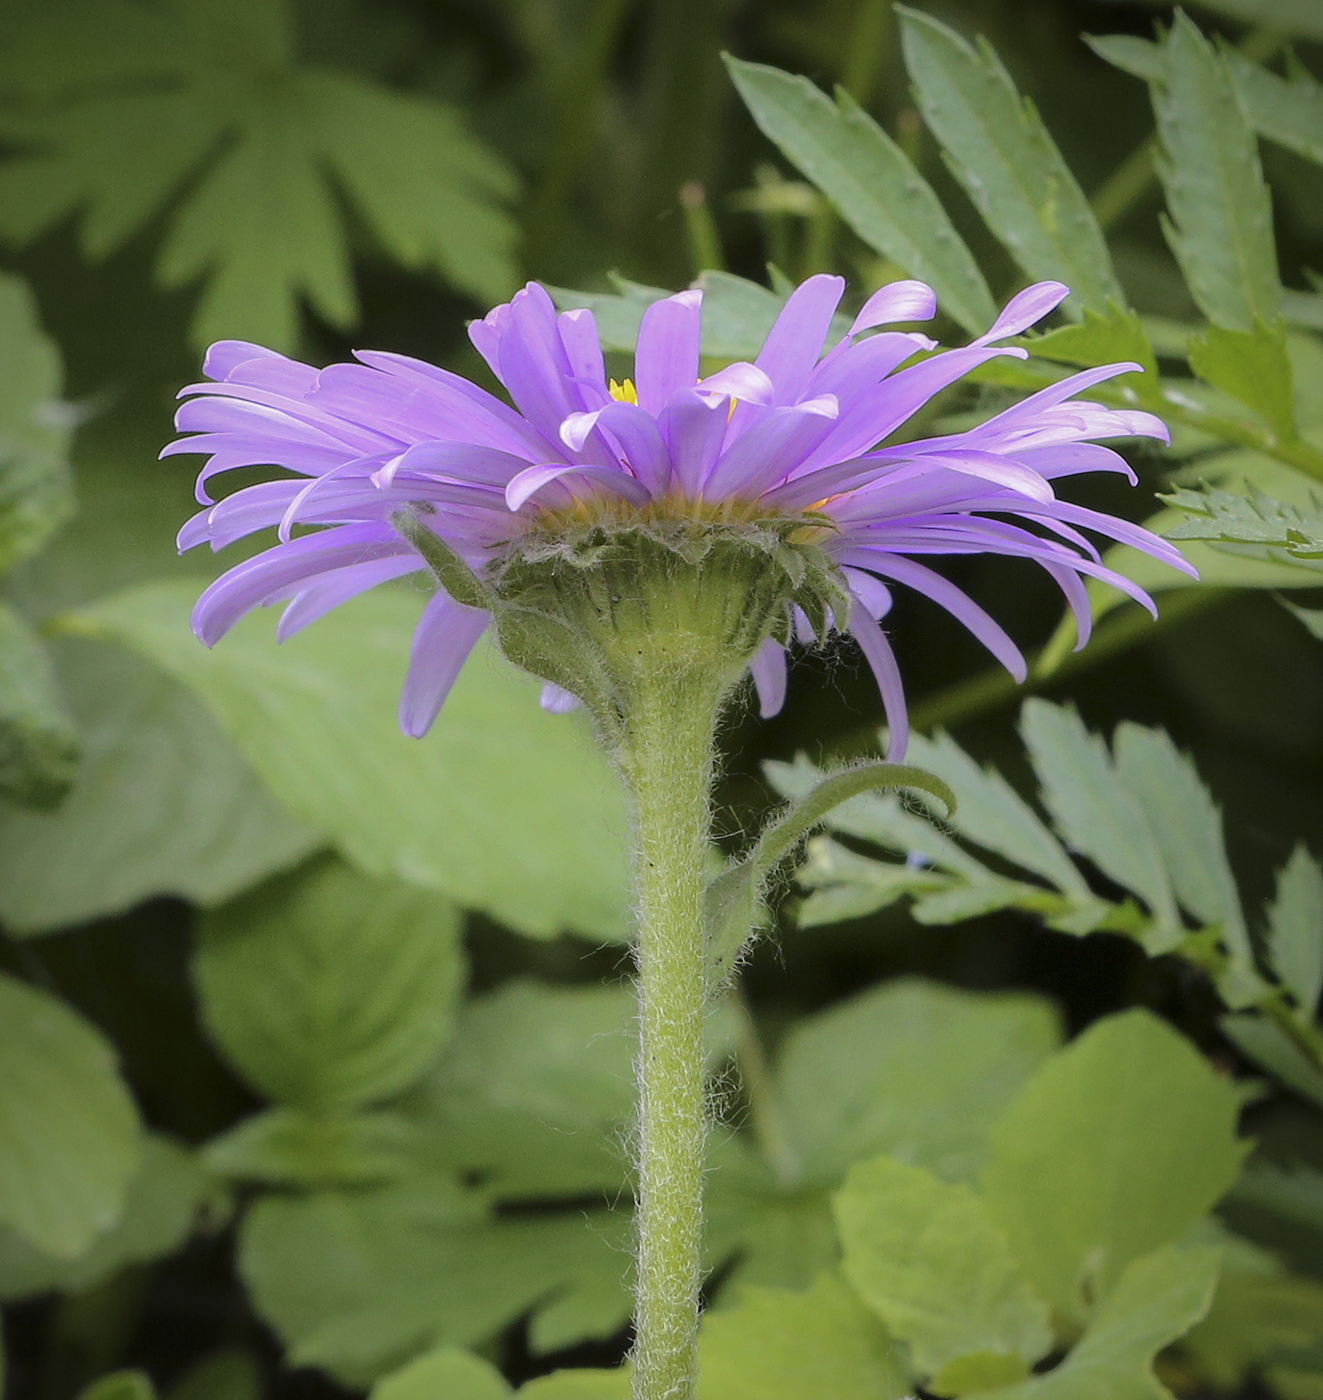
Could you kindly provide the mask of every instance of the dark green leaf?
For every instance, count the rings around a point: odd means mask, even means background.
[[[328,858],[306,869],[280,878],[207,915],[201,923],[193,969],[203,1020],[213,1040],[245,1078],[270,1098],[317,1113],[349,1110],[403,1091],[421,1075],[448,1039],[465,972],[458,910],[443,897],[400,883],[370,879]]]
[[[1096,217],[1030,101],[1021,97],[992,47],[982,40],[977,51],[941,22],[921,12],[899,5],[905,59],[923,116],[945,150],[951,168],[990,227],[1025,272],[1035,280],[1059,280],[1071,287],[1076,310],[1086,306],[1102,313],[1125,300]]]
[[[259,784],[248,765],[198,702],[181,686],[120,648],[76,639],[59,639],[52,649],[81,734],[83,754],[72,791],[55,813],[38,813],[0,803],[0,915],[13,933],[39,933],[121,911],[153,895],[175,893],[206,905],[223,901],[265,876],[305,857],[320,838],[285,813]]]
[[[9,1226],[35,1248],[65,1261],[78,1257],[121,1218],[129,1185],[141,1159],[141,1134],[136,1108],[116,1069],[114,1049],[88,1022],[53,996],[0,973],[0,1120],[5,1126],[0,1138],[0,1224]]]
[[[263,1400],[263,1374],[259,1359],[252,1348],[226,1346],[206,1354],[173,1383],[168,1392],[168,1400]]]
[[[78,1396],[78,1400],[156,1400],[156,1391],[151,1379],[144,1371],[136,1369],[126,1369],[106,1375],[84,1388]]]
[[[421,742],[401,735],[395,715],[420,599],[406,590],[381,589],[346,605],[280,647],[266,618],[250,617],[211,652],[199,645],[187,626],[194,590],[187,584],[161,584],[127,592],[77,614],[80,627],[120,638],[200,694],[278,798],[296,815],[325,832],[347,857],[373,876],[391,876],[434,888],[534,936],[550,936],[566,926],[597,935],[621,936],[626,925],[627,884],[622,793],[580,716],[553,716],[538,709],[536,681],[513,670],[490,646],[480,646],[465,668],[431,733]]]
[[[45,647],[18,614],[0,600],[0,793],[21,804],[38,808],[54,807],[70,788],[78,762],[78,740]]]
[[[808,80],[764,65],[726,57],[732,79],[759,127],[838,209],[844,219],[864,241],[912,275],[929,282],[937,293],[940,306],[970,333],[982,333],[995,317],[995,306],[985,280],[934,193],[903,152],[845,92],[835,105]]]

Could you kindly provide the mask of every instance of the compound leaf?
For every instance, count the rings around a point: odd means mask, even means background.
[[[1278,876],[1276,898],[1269,911],[1267,949],[1273,969],[1306,1015],[1312,1015],[1316,1009],[1323,986],[1323,872],[1302,845],[1298,846]]]

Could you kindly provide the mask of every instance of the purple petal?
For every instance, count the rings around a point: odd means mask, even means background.
[[[794,469],[834,428],[838,407],[835,397],[829,395],[788,407],[768,409],[721,457],[703,484],[703,496],[710,501],[729,497],[754,498]]]
[[[520,412],[548,441],[556,442],[560,422],[581,407],[570,395],[571,371],[560,336],[554,309],[546,292],[531,282],[510,303],[509,321],[500,339],[500,376]]]
[[[697,387],[699,394],[719,396],[757,405],[771,404],[775,391],[772,382],[764,372],[756,366],[747,362],[734,362],[701,381]]]
[[[829,392],[837,395],[847,405],[852,404],[857,396],[880,384],[893,370],[920,350],[932,347],[933,343],[924,338],[901,332],[884,332],[853,345],[841,345],[817,366],[810,378],[808,391],[814,394]]]
[[[973,345],[985,345],[1019,333],[1036,323],[1048,314],[1070,294],[1070,289],[1060,282],[1046,281],[1033,285],[1014,296],[999,315],[991,329],[983,336],[974,341]]]
[[[778,317],[754,363],[773,381],[776,392],[774,402],[780,405],[794,404],[804,392],[810,374],[820,355],[833,316],[845,289],[844,278],[818,273],[797,286]]]
[[[1138,484],[1138,477],[1129,464],[1120,454],[1111,449],[1090,443],[1074,443],[1016,450],[1016,458],[1048,479],[1096,471],[1115,472],[1126,476],[1131,486]]]
[[[891,479],[897,483],[935,468],[947,470],[988,482],[1040,502],[1049,502],[1056,499],[1050,484],[1036,472],[1001,454],[965,448],[944,453],[928,453],[904,465]]]
[[[529,459],[460,441],[418,443],[392,459],[373,475],[374,484],[387,487],[401,474],[432,475],[461,482],[504,488],[511,478],[529,465]]]
[[[595,424],[617,443],[635,477],[643,483],[654,497],[664,494],[669,488],[671,480],[671,462],[666,443],[656,420],[638,406],[621,401],[612,401],[595,417]]]
[[[658,415],[676,392],[692,388],[698,381],[700,349],[702,292],[689,290],[651,303],[643,314],[636,346],[634,381],[639,407],[652,414]]]
[[[878,684],[889,730],[888,761],[897,762],[903,760],[908,743],[909,725],[902,681],[893,651],[882,630],[860,602],[855,601],[850,613],[848,629],[859,644]]]
[[[560,313],[557,322],[562,343],[573,381],[578,390],[581,406],[585,408],[597,408],[609,399],[605,377],[604,362],[597,328],[592,312],[586,309],[577,309]]]
[[[886,285],[869,297],[851,325],[848,335],[852,337],[876,326],[904,322],[929,320],[935,315],[937,304],[934,290],[925,283],[915,280],[901,280]]]
[[[696,497],[717,460],[726,437],[729,420],[726,403],[719,399],[707,399],[693,390],[674,396],[657,423],[667,442],[674,479],[685,494]]]
[[[283,642],[342,603],[381,584],[421,570],[424,566],[416,556],[404,555],[396,558],[349,566],[315,577],[295,594],[283,613],[276,629],[277,641]]]
[[[501,379],[500,360],[500,341],[509,319],[510,303],[504,303],[492,309],[484,318],[469,323],[468,332],[470,340],[496,377]]]
[[[761,718],[768,719],[778,714],[784,705],[788,680],[785,648],[773,638],[767,638],[754,655],[749,666],[758,697]]]
[[[849,585],[851,594],[862,604],[873,618],[879,620],[890,612],[894,602],[893,596],[890,589],[871,574],[846,566],[842,571]],[[873,567],[871,560],[868,567]]]
[[[469,655],[490,622],[490,614],[458,604],[442,590],[438,590],[425,607],[413,637],[410,662],[400,699],[399,718],[401,729],[411,737],[422,737],[430,728]]]
[[[651,497],[646,487],[621,468],[607,468],[579,465],[557,465],[529,467],[512,479],[505,489],[506,504],[511,511],[516,511],[550,484],[560,482],[572,488],[576,481],[585,481],[604,486],[637,505],[647,504]]]
[[[210,379],[223,382],[238,367],[250,361],[267,358],[278,359],[286,358],[275,351],[253,343],[240,340],[224,340],[213,343],[206,351],[203,362],[203,373]]]
[[[543,685],[539,699],[540,708],[549,713],[560,714],[569,713],[581,707],[583,702],[577,696],[553,683],[548,682]]]

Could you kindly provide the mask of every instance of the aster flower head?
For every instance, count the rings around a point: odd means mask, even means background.
[[[1091,619],[1083,578],[1103,579],[1154,611],[1144,590],[1104,565],[1086,530],[1193,572],[1174,547],[1141,527],[1057,498],[1054,482],[1093,470],[1135,474],[1101,439],[1168,435],[1152,414],[1104,407],[1076,396],[1139,365],[1123,362],[1069,376],[964,432],[887,445],[931,398],[989,359],[1027,353],[999,343],[1043,319],[1068,292],[1060,283],[1037,283],[1012,299],[990,330],[967,347],[942,352],[924,335],[880,328],[933,316],[934,292],[915,280],[890,283],[868,299],[845,335],[823,353],[845,282],[818,274],[793,292],[755,360],[700,374],[701,291],[689,290],[651,304],[641,321],[632,380],[608,381],[592,312],[557,310],[534,282],[469,328],[472,341],[509,394],[513,407],[459,376],[406,356],[371,351],[319,371],[247,342],[219,342],[206,355],[206,382],[184,389],[176,440],[164,452],[208,455],[197,489],[204,507],[180,532],[181,550],[209,541],[213,548],[275,526],[279,543],[223,574],[198,601],[194,631],[210,646],[253,607],[283,602],[282,640],[357,593],[429,566],[442,582],[419,620],[401,702],[401,725],[411,735],[426,732],[476,641],[493,621],[507,654],[544,678],[543,706],[566,710],[586,699],[600,722],[624,683],[618,633],[662,617],[712,632],[738,673],[750,670],[765,717],[784,701],[787,647],[840,631],[854,636],[876,677],[890,728],[892,757],[904,753],[907,727],[899,667],[882,627],[896,584],[922,592],[959,619],[1018,680],[1026,666],[1014,642],[985,609],[923,561],[925,556],[993,553],[1036,561],[1065,594],[1084,645]],[[210,502],[210,477],[248,465],[275,465],[289,474]]]

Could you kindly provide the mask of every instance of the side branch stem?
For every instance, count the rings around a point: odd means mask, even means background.
[[[705,1134],[704,1011],[705,984],[703,920],[713,763],[713,736],[722,688],[697,670],[667,668],[640,687],[631,704],[620,760],[634,800],[638,934],[637,960],[640,1026],[639,1079],[639,1179],[637,1213],[636,1339],[633,1355],[635,1400],[688,1400],[693,1395],[701,1271],[703,1166]]]

